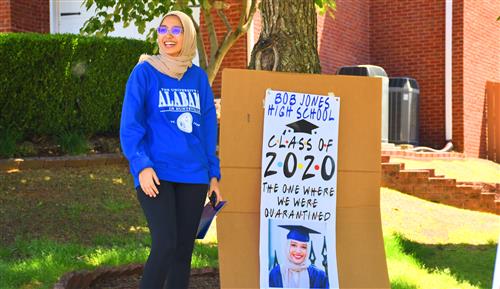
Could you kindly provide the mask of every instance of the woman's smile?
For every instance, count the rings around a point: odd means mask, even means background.
[[[173,41],[165,41],[164,44],[167,48],[170,48],[176,45],[177,42]]]
[[[296,264],[299,264],[303,263],[306,257],[307,253],[307,242],[302,242],[294,240],[290,240],[290,249],[289,251],[290,261]]]
[[[297,261],[300,261],[304,258],[305,254],[298,252],[294,252],[291,255],[293,256],[291,257]]]

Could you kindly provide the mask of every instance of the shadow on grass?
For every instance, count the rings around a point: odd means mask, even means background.
[[[129,242],[112,244],[114,239],[104,240],[105,237],[101,237],[101,242],[108,245],[85,245],[70,243],[62,243],[47,239],[31,240],[18,240],[13,244],[6,246],[0,245],[0,288],[51,288],[61,276],[71,271],[94,270],[98,268],[120,266],[128,264],[143,264],[146,260],[149,253],[149,245],[145,245],[149,241],[129,238]],[[196,244],[192,260],[192,268],[210,267],[214,268],[218,267],[218,247],[214,244]]]
[[[463,244],[421,244],[407,239],[400,235],[396,236],[400,241],[403,249],[405,253],[410,254],[426,268],[431,271],[435,270],[448,272],[460,281],[465,281],[480,288],[489,289],[492,285],[492,280],[496,251],[496,244],[479,245]],[[392,287],[395,288],[414,288],[412,287],[406,287],[403,283],[402,287]]]

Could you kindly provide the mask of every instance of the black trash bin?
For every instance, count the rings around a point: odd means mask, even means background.
[[[415,79],[407,77],[391,77],[389,80],[389,142],[397,144],[411,144],[417,146],[419,143],[419,119],[418,115],[419,107],[419,85]]]

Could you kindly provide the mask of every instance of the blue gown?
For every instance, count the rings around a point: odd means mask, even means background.
[[[309,276],[310,284],[310,288],[329,288],[329,284],[328,279],[325,272],[317,268],[313,265],[310,265],[307,269]],[[282,275],[281,277],[280,265],[276,265],[270,272],[269,277],[269,286],[276,288],[283,288]]]

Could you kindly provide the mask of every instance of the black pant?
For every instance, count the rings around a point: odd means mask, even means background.
[[[160,180],[159,193],[155,198],[147,196],[139,186],[137,190],[137,196],[146,217],[152,240],[150,254],[146,263],[140,285],[140,289],[160,289],[164,288],[173,289],[187,289],[189,283],[191,259],[196,234],[208,188],[208,184],[194,184],[174,183]]]

